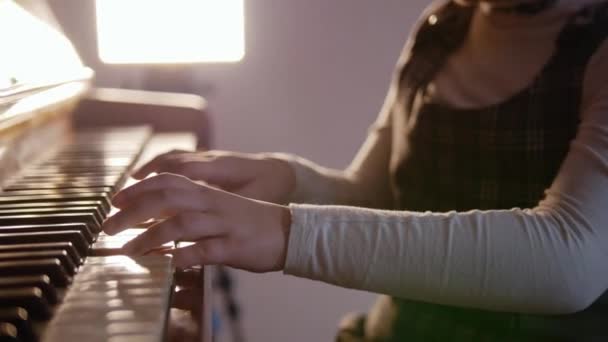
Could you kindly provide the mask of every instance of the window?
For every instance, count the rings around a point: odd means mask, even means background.
[[[96,0],[97,32],[99,56],[103,62],[112,64],[133,63],[187,63],[210,62],[239,62],[244,56],[244,8],[243,0]]]

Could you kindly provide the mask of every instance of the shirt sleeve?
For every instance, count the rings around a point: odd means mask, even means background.
[[[281,153],[273,153],[268,155],[288,162],[294,170],[296,181],[295,189],[290,198],[290,202],[299,203],[328,204],[337,204],[378,208],[386,208],[391,206],[392,195],[388,178],[392,139],[392,114],[391,110],[396,94],[396,86],[393,81],[382,109],[374,124],[370,127],[368,134],[362,146],[354,159],[346,170],[341,170],[326,168],[298,156]]]
[[[608,288],[608,153],[608,43],[604,43],[588,64],[583,91],[582,120],[575,138],[557,176],[545,197],[536,207],[505,210],[436,213],[430,212],[386,211],[341,206],[291,205],[292,222],[284,273],[323,281],[342,286],[386,294],[402,298],[441,304],[490,310],[542,314],[561,314],[575,312],[586,308]]]

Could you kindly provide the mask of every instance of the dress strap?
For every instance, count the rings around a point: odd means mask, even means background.
[[[450,54],[462,44],[468,33],[471,20],[474,10],[474,6],[465,6],[457,4],[453,1],[448,1],[442,3],[428,15],[422,19],[419,27],[413,36],[414,38],[406,60],[399,74],[399,84],[403,92],[401,96],[408,112],[411,110],[416,93],[432,80]]]

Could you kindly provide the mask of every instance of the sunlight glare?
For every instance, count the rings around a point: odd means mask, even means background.
[[[0,42],[2,42],[2,51],[0,55],[0,90],[9,87],[14,83],[27,84],[51,82],[62,79],[68,75],[79,74],[82,70],[82,64],[71,43],[58,31],[25,10],[13,1],[7,0],[0,0]]]
[[[137,63],[185,63],[208,62],[238,62],[244,57],[244,19],[243,0],[96,0],[97,28],[99,55],[103,62],[112,64]]]

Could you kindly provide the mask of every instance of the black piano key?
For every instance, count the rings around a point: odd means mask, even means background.
[[[74,264],[69,256],[68,256],[66,251],[40,251],[38,252],[22,252],[0,253],[0,262],[9,261],[30,260],[34,260],[47,259],[52,258],[60,260],[61,264],[66,271],[70,276],[74,276],[79,265]]]
[[[0,309],[0,322],[4,322],[12,324],[16,328],[19,341],[26,342],[34,342],[39,341],[37,337],[31,322],[29,319],[29,315],[27,311],[23,308],[19,307],[9,307]]]
[[[32,243],[18,244],[20,243],[0,245],[0,253],[7,252],[26,252],[49,251],[55,250],[64,251],[69,255],[73,263],[78,265],[82,264],[83,260],[86,255],[80,253],[74,246],[71,242],[43,242],[39,243]]]
[[[19,186],[30,188],[36,188],[34,187],[44,188],[48,186],[54,186],[61,185],[66,188],[72,187],[82,187],[87,185],[91,187],[113,187],[120,179],[119,177],[113,178],[84,178],[77,175],[66,175],[60,179],[55,177],[51,178],[25,179],[17,179],[4,187],[7,189]]]
[[[88,181],[105,182],[109,184],[112,184],[124,177],[123,173],[119,174],[105,174],[88,172],[87,174],[68,175],[70,174],[41,174],[43,173],[35,174],[21,174],[11,180],[10,184],[17,183],[31,182],[35,183],[46,182],[55,182],[78,181]]]
[[[30,197],[35,196],[71,196],[73,195],[78,196],[87,195],[93,193],[99,196],[110,197],[112,196],[112,192],[107,188],[100,188],[100,190],[95,189],[81,188],[73,188],[69,189],[41,189],[19,190],[7,190],[0,193],[0,197],[5,197],[28,196]]]
[[[46,175],[42,174],[28,175],[22,175],[15,179],[14,182],[10,182],[11,185],[14,184],[37,183],[46,182],[52,183],[75,182],[91,181],[100,182],[104,182],[108,184],[115,184],[119,182],[124,176],[122,174],[108,175],[98,175],[89,173],[84,175],[80,174],[76,175],[66,175],[54,174]]]
[[[78,182],[101,182],[109,184],[114,184],[122,178],[124,177],[124,173],[118,174],[97,174],[89,172],[85,174],[44,174],[40,173],[34,174],[23,174],[13,178],[9,184],[24,183],[29,182],[33,183],[52,182],[58,182],[58,183],[71,181]]]
[[[25,309],[32,318],[44,320],[51,318],[51,309],[48,303],[43,296],[42,291],[35,287],[23,287],[25,288],[13,289],[0,289],[0,307],[4,308],[21,307]]]
[[[61,208],[84,207],[94,207],[101,217],[105,216],[107,213],[102,210],[101,206],[101,202],[97,201],[73,201],[71,202],[34,202],[16,203],[12,203],[0,204],[0,210],[23,209],[52,208],[63,209]]]
[[[100,191],[104,190],[108,188],[110,189],[109,193],[114,193],[115,189],[114,184],[101,183],[91,182],[68,182],[64,183],[18,183],[5,187],[4,191],[11,192],[9,191],[30,190],[60,190],[80,189],[92,191]]]
[[[58,213],[56,214],[30,215],[0,216],[0,227],[4,226],[15,225],[57,224],[68,223],[81,223],[86,225],[91,233],[98,233],[102,222],[97,220],[94,214],[90,213]]]
[[[91,166],[80,166],[58,165],[48,165],[44,166],[39,166],[28,170],[28,173],[33,174],[43,174],[47,173],[50,174],[54,173],[59,174],[65,174],[74,175],[79,174],[88,173],[94,170],[105,173],[118,173],[122,174],[126,172],[128,168],[123,167]]]
[[[61,224],[50,224],[28,225],[22,225],[8,226],[0,225],[0,234],[14,233],[43,232],[53,232],[71,230],[76,230],[81,232],[83,236],[89,244],[93,243],[95,239],[95,236],[93,232],[91,232],[87,225],[82,223],[65,223]]]
[[[28,244],[54,242],[70,242],[78,252],[79,256],[86,256],[89,246],[89,245],[81,232],[76,230],[70,230],[68,231],[46,232],[9,233],[5,234],[0,233],[0,245],[17,244]]]
[[[128,168],[132,162],[132,158],[116,158],[112,159],[108,158],[100,159],[77,159],[79,158],[71,159],[65,158],[63,159],[54,159],[38,164],[38,168],[51,167],[83,168],[91,169],[100,168],[107,169]]]
[[[4,261],[0,262],[0,276],[5,277],[23,276],[44,274],[49,277],[53,286],[60,287],[65,287],[71,282],[71,278],[61,264],[60,260],[53,258],[51,259],[30,260],[12,261]]]
[[[25,215],[37,215],[52,214],[59,213],[57,214],[80,213],[88,213],[93,214],[98,222],[103,222],[104,217],[100,211],[96,207],[92,206],[71,206],[59,207],[51,208],[53,207],[39,208],[18,208],[6,209],[0,206],[0,217],[4,216]]]
[[[0,206],[6,204],[21,203],[44,202],[61,202],[84,201],[97,201],[101,202],[102,207],[105,212],[109,212],[111,208],[111,205],[109,197],[106,193],[98,193],[94,192],[86,193],[60,194],[50,194],[28,195],[11,195],[9,191],[8,193],[0,193]]]
[[[58,295],[48,276],[44,274],[39,274],[37,275],[33,275],[13,277],[2,277],[0,280],[0,289],[12,288],[35,287],[40,288],[44,296],[50,304],[56,304],[58,301]]]
[[[6,322],[0,321],[0,342],[21,342],[21,341],[18,337],[18,333],[17,329],[13,324]]]
[[[132,162],[133,158],[119,157],[106,157],[102,158],[96,157],[97,158],[82,156],[78,158],[63,156],[65,157],[59,157],[53,158],[39,164],[37,165],[64,165],[75,166],[73,165],[82,166],[97,166],[124,167],[128,167]]]
[[[110,196],[114,193],[111,187],[90,187],[80,188],[76,187],[72,188],[38,188],[34,187],[29,189],[5,189],[0,195],[14,196],[18,195],[22,196],[27,195],[59,195],[78,194],[96,192],[94,193],[105,194],[106,196]]]

